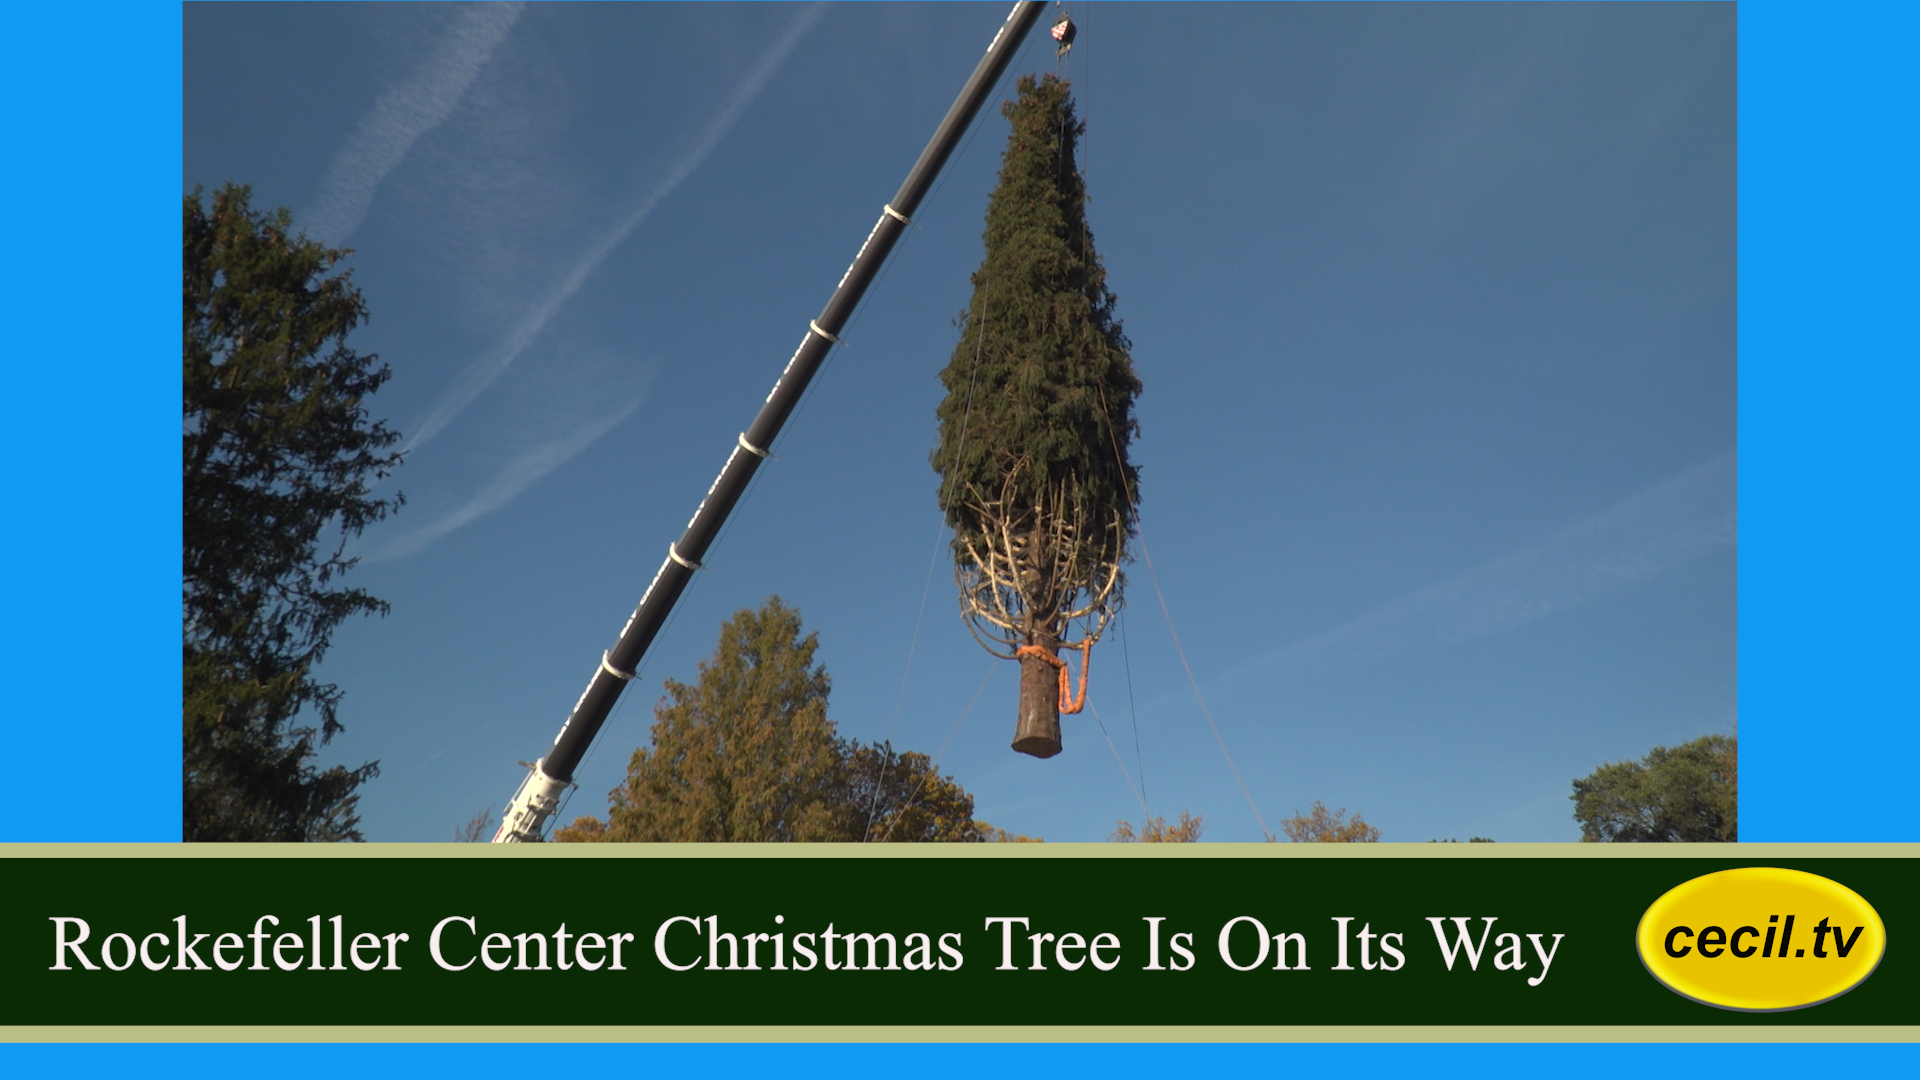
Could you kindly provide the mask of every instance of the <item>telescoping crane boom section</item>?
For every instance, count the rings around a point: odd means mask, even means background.
[[[1040,0],[1017,3],[893,199],[889,202],[819,316],[810,323],[806,334],[748,430],[740,434],[727,461],[679,539],[670,545],[668,555],[613,646],[606,652],[547,755],[536,762],[509,805],[493,841],[497,843],[539,842],[578,766],[713,541],[841,331],[955,148],[1046,5]]]

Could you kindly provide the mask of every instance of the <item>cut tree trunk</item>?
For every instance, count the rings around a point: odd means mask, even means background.
[[[1042,759],[1057,755],[1062,749],[1059,703],[1059,676],[1056,667],[1036,655],[1020,658],[1021,672],[1018,723],[1012,749]]]

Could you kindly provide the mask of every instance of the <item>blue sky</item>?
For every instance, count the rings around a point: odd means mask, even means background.
[[[954,315],[964,304],[1005,121],[984,115],[798,414],[589,758],[569,812],[597,812],[647,728],[663,676],[689,680],[730,613],[778,592],[819,632],[842,732],[936,754],[995,825],[1056,840],[1094,840],[1141,812],[1205,814],[1209,840],[1250,840],[1314,799],[1360,811],[1391,839],[1574,840],[1569,782],[1600,764],[1736,725],[1735,26],[1729,6],[1073,6],[1083,30],[1069,67],[1085,120],[1090,216],[1141,376],[1142,539],[1123,626],[1095,650],[1091,711],[1067,722],[1066,753],[1043,763],[1010,752],[1015,678],[974,646],[957,618],[927,455]],[[552,737],[673,539],[1004,15],[1004,4],[703,6],[188,6],[184,34],[184,188],[239,179],[329,242],[347,245],[374,317],[354,340],[395,369],[375,408],[409,439],[405,511],[364,536],[356,582],[393,602],[392,616],[343,626],[323,672],[348,693],[330,760],[382,762],[362,801],[370,840],[442,840],[481,807],[498,807]],[[1053,69],[1051,50],[1036,33],[1013,71]],[[1220,736],[1216,743],[1176,649],[1161,598]]]

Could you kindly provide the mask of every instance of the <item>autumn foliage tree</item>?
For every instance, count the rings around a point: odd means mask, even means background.
[[[939,440],[930,460],[941,477],[940,500],[950,528],[962,613],[983,648],[1023,665],[1014,749],[1044,759],[1061,751],[1059,712],[1077,710],[1061,649],[1081,650],[1083,697],[1087,652],[1122,601],[1122,564],[1136,521],[1139,479],[1128,449],[1138,430],[1133,407],[1141,388],[1085,215],[1086,193],[1075,152],[1085,127],[1076,117],[1067,82],[1051,76],[1020,78],[1017,97],[1001,109],[1013,126],[986,216],[985,249],[954,352],[941,377],[947,393],[938,410]]]
[[[1003,843],[1045,843],[1044,839],[1010,832],[982,821],[975,821],[975,828],[980,842]]]
[[[1204,818],[1182,811],[1177,822],[1169,823],[1162,817],[1148,817],[1144,819],[1142,827],[1136,831],[1130,822],[1122,820],[1108,838],[1110,842],[1167,843],[1197,843],[1204,830]]]
[[[1297,809],[1294,817],[1283,820],[1281,824],[1282,832],[1290,842],[1378,842],[1381,836],[1380,829],[1367,824],[1357,812],[1349,820],[1344,807],[1330,812],[1321,801],[1316,800],[1311,804],[1308,812],[1302,815]]]
[[[949,777],[941,775],[928,756],[914,751],[896,752],[889,743],[866,745],[850,742],[841,746],[841,772],[836,795],[852,819],[861,822],[858,839],[870,842],[978,842],[982,825],[973,819],[974,799]],[[860,811],[863,803],[868,808],[863,821]]]
[[[356,562],[344,555],[347,541],[400,505],[400,497],[372,498],[372,485],[398,466],[397,434],[369,416],[368,399],[389,378],[386,366],[346,345],[346,337],[368,314],[360,293],[337,264],[350,253],[325,247],[294,232],[288,210],[254,211],[248,187],[227,184],[205,202],[199,189],[185,197],[183,221],[183,837],[189,841],[308,841],[357,839],[356,791],[377,772],[377,765],[315,767],[316,749],[340,732],[340,689],[314,676],[335,629],[350,616],[386,613],[387,603],[338,581]]]

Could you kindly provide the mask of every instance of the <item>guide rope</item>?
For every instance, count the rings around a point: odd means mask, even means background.
[[[954,725],[940,751],[931,760],[919,783],[891,814],[887,828],[880,838],[880,842],[888,842],[894,829],[905,816],[929,781],[939,775],[938,768],[945,754],[999,667],[997,662],[989,666],[974,695]]]
[[[1277,839],[1268,826],[1226,746],[1198,684],[1177,633],[1146,542],[1136,522],[1136,538],[1175,648],[1204,717],[1228,767],[1261,828],[1264,838],[1270,842]],[[1124,462],[1117,443],[1117,437],[1109,426],[1109,433],[1123,485],[1130,489],[1125,473]],[[1103,389],[1101,389],[1102,407],[1110,412]]]
[[[1141,787],[1135,785],[1133,778],[1126,768],[1118,750],[1106,728],[1096,706],[1090,706],[1097,724],[1113,755],[1115,760],[1136,800],[1141,806],[1144,821],[1151,818]]]

